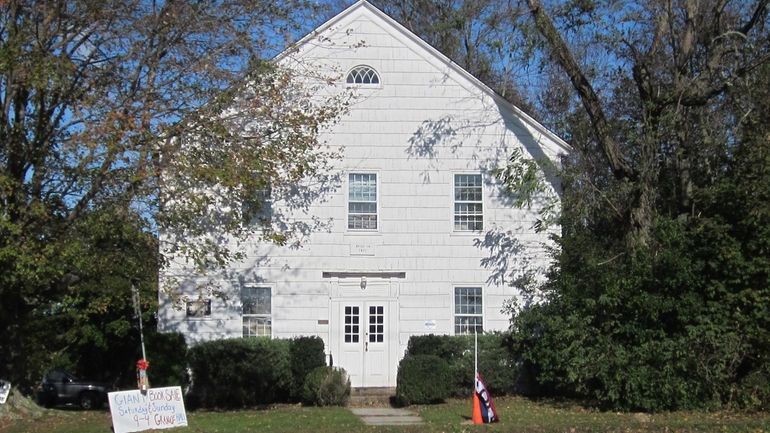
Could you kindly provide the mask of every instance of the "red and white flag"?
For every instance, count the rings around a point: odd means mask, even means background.
[[[475,379],[475,392],[478,398],[480,408],[481,416],[483,423],[490,423],[500,421],[494,405],[492,399],[480,374],[477,371]]]

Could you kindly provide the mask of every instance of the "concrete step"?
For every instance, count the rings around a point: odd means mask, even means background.
[[[395,388],[353,388],[351,391],[351,397],[349,403],[349,407],[359,407],[363,408],[370,407],[390,407],[392,398],[395,396]]]
[[[366,425],[415,425],[423,423],[422,419],[414,412],[405,409],[385,408],[352,408],[351,410],[355,415],[359,416]]]

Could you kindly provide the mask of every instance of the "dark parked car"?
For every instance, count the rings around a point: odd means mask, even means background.
[[[107,400],[107,392],[111,391],[108,384],[93,381],[81,380],[70,373],[60,369],[50,371],[44,376],[37,393],[37,397],[38,403],[44,406],[49,407],[57,405],[74,404],[79,406],[84,409],[99,409]]]

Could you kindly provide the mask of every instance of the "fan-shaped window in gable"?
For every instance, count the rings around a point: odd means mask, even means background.
[[[376,71],[369,66],[361,65],[353,68],[348,74],[346,80],[346,84],[369,85],[380,85],[380,78]]]

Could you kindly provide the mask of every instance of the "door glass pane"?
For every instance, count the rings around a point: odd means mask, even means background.
[[[384,306],[369,306],[369,332],[368,341],[373,343],[376,342],[384,342]]]
[[[358,343],[360,331],[359,322],[359,306],[345,306],[344,311],[344,343]]]

